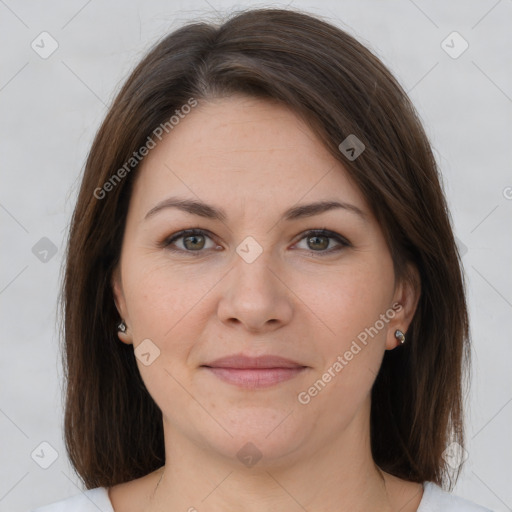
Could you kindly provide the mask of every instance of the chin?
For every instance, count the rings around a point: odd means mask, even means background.
[[[294,458],[300,454],[300,448],[308,444],[308,440],[311,429],[302,424],[297,424],[293,414],[289,414],[292,408],[268,409],[261,407],[247,407],[225,414],[220,414],[217,418],[223,418],[222,424],[230,434],[225,432],[222,428],[216,428],[211,425],[208,432],[203,431],[199,434],[209,448],[235,465],[239,469],[244,466],[248,468],[275,468],[281,465],[292,463]]]

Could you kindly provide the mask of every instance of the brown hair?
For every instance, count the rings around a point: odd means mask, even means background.
[[[463,384],[470,361],[468,324],[463,275],[436,163],[424,130],[406,93],[376,56],[345,32],[319,18],[293,10],[259,9],[237,13],[219,26],[197,22],[178,29],[159,42],[137,66],[116,97],[95,138],[88,157],[69,235],[66,270],[63,284],[64,336],[63,358],[66,378],[65,441],[71,461],[87,488],[116,485],[145,475],[165,464],[162,415],[140,377],[132,347],[118,341],[116,328],[119,318],[113,299],[111,275],[118,262],[135,169],[116,181],[104,198],[98,199],[98,190],[144,145],[154,130],[194,97],[199,100],[241,93],[282,102],[304,119],[335,158],[341,162],[364,195],[383,229],[394,262],[396,277],[407,279],[406,262],[416,266],[422,283],[420,299],[404,345],[386,353],[372,390],[371,443],[374,462],[383,470],[412,482],[432,481],[453,488],[452,474],[441,454],[452,440],[464,447],[463,418]],[[366,150],[352,162],[337,147],[351,133],[365,144]]]

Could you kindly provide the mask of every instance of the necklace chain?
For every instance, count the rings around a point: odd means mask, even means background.
[[[156,486],[151,496],[149,501],[151,502],[153,500],[157,490],[163,478],[165,471],[165,466],[164,469],[160,478],[158,481]],[[388,496],[387,488],[384,476],[381,470],[377,466],[377,470],[382,481],[384,485],[385,492],[389,500],[389,494]]]
[[[152,501],[153,500],[157,490],[163,478],[165,470],[165,466],[164,469],[162,472],[162,474],[153,492],[150,497],[149,502],[150,505]]]

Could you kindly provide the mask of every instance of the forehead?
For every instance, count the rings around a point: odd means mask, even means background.
[[[357,186],[353,183],[342,163],[334,158],[300,117],[285,106],[276,102],[243,96],[231,96],[202,102],[187,114],[182,116],[179,121],[145,158],[138,170],[134,194],[154,202],[170,192],[177,192],[212,200],[233,201],[237,198],[269,206],[269,201],[298,202],[306,196],[308,200],[322,199],[326,196],[341,195],[340,199],[349,200],[365,210],[365,201]]]

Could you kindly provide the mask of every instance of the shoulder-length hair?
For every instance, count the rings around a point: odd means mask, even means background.
[[[64,331],[63,363],[66,386],[64,427],[66,447],[72,464],[88,488],[114,485],[143,476],[165,464],[162,414],[145,387],[138,370],[132,346],[120,343],[117,337],[118,316],[111,286],[112,272],[118,262],[133,181],[138,167],[133,155],[155,138],[155,129],[162,126],[171,129],[169,119],[187,103],[240,93],[281,102],[304,119],[328,150],[345,168],[361,191],[380,224],[391,252],[397,279],[408,279],[407,263],[415,265],[421,279],[421,295],[404,345],[386,353],[372,390],[371,421],[371,445],[374,461],[382,470],[412,482],[432,481],[451,489],[461,470],[451,471],[442,454],[452,441],[464,448],[463,389],[470,360],[468,323],[463,274],[437,166],[428,140],[412,104],[401,86],[378,58],[346,32],[317,17],[291,10],[258,9],[239,12],[219,25],[200,22],[188,24],[162,39],[137,65],[114,100],[92,144],[71,223],[62,296]],[[364,143],[365,150],[357,159],[349,159],[338,147],[351,133]]]

